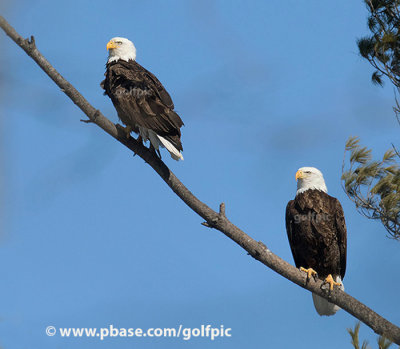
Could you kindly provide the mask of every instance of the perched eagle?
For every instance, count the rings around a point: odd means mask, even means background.
[[[286,210],[286,229],[291,249],[296,266],[307,273],[308,278],[317,274],[329,284],[331,291],[335,284],[344,290],[342,282],[345,275],[346,263],[347,234],[343,210],[339,201],[335,198],[327,194],[327,188],[322,174],[318,169],[311,167],[303,167],[298,170],[295,177],[297,181],[297,192],[294,200],[289,201]],[[314,305],[319,315],[334,315],[340,308],[317,295],[313,294]]]
[[[159,154],[159,147],[165,147],[170,153],[172,158],[176,160],[183,160],[180,128],[184,125],[182,120],[174,110],[174,105],[170,96],[158,79],[150,72],[136,62],[136,49],[133,43],[125,38],[115,37],[106,44],[109,55],[106,67],[105,79],[101,85],[104,89],[104,93],[110,97],[117,111],[119,118],[126,127],[127,136],[132,130],[139,135],[138,141],[150,141],[150,147],[155,149]]]

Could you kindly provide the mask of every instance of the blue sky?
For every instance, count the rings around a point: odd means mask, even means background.
[[[2,178],[0,277],[3,285],[0,300],[0,347],[5,348],[163,348],[167,347],[214,348],[351,348],[346,328],[353,327],[357,320],[342,310],[331,318],[319,318],[313,307],[310,294],[258,263],[219,232],[201,226],[202,220],[186,207],[142,160],[136,157],[95,126],[78,122],[84,115],[16,45],[0,33],[2,52],[0,56]],[[293,175],[300,166],[314,166],[323,171],[330,194],[340,199],[344,208],[348,230],[348,265],[344,284],[349,293],[395,323],[400,323],[397,301],[400,282],[392,273],[400,264],[399,244],[386,238],[383,226],[360,216],[341,188],[340,179],[345,140],[355,134],[379,156],[397,140],[399,129],[392,110],[394,91],[389,83],[382,89],[370,84],[371,67],[357,54],[356,39],[366,34],[366,9],[361,1],[218,1],[75,1],[16,1],[1,4],[1,12],[23,37],[33,34],[42,53],[92,104],[117,123],[116,111],[99,86],[105,70],[107,40],[117,35],[130,38],[137,47],[137,61],[155,74],[169,91],[185,124],[183,130],[184,162],[176,163],[164,152],[164,161],[199,198],[215,209],[225,201],[229,218],[255,239],[263,241],[275,253],[293,263],[286,235],[284,213],[287,202],[294,197],[296,185]],[[69,339],[45,336],[45,327],[106,327],[112,324],[116,327],[197,327],[208,324],[233,328],[231,338],[181,340],[177,339]],[[363,324],[361,334],[375,347],[375,334]]]

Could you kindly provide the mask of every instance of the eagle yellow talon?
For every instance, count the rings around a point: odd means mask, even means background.
[[[300,270],[306,272],[307,274],[307,279],[309,279],[313,276],[316,276],[317,274],[317,272],[311,268],[305,269],[307,268],[300,267]]]
[[[128,139],[130,136],[131,131],[132,133],[132,127],[128,125],[128,126],[125,127],[126,138]]]
[[[339,286],[343,285],[342,284],[334,281],[332,276],[330,273],[325,280],[324,281],[324,282],[329,283],[330,287],[330,290],[333,290],[334,286],[334,285]]]

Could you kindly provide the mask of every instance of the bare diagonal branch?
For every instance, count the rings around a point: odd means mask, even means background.
[[[4,18],[0,15],[0,26],[8,36],[28,54],[58,86],[87,116],[90,122],[94,123],[121,143],[138,155],[154,169],[172,190],[194,211],[206,221],[205,225],[220,231],[242,247],[254,258],[292,282],[327,299],[348,312],[370,327],[377,333],[386,337],[400,345],[400,329],[365,305],[341,290],[334,290],[329,292],[324,288],[322,280],[306,280],[306,275],[273,253],[261,242],[257,242],[229,221],[225,214],[225,205],[221,204],[219,213],[213,210],[201,201],[189,191],[161,160],[141,144],[131,137],[127,139],[126,134],[120,125],[112,123],[98,110],[93,107],[69,82],[65,80],[37,49],[33,37],[29,40],[21,37],[8,23]]]

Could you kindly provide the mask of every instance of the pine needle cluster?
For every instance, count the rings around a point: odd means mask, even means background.
[[[350,154],[349,167],[345,169],[345,162],[343,162],[342,177],[343,188],[348,196],[355,204],[360,213],[368,218],[381,221],[391,237],[400,240],[400,170],[398,162],[400,156],[395,149],[391,149],[385,152],[381,161],[376,161],[372,159],[371,150],[360,145],[358,137],[350,137],[346,144],[346,153]]]
[[[375,69],[372,78],[373,83],[383,85],[382,77],[387,76],[396,87],[400,88],[400,0],[364,0],[369,12],[368,21],[368,26],[371,32],[371,35],[359,39],[357,43],[361,56],[368,60]]]
[[[351,337],[351,342],[354,348],[357,349],[371,349],[371,348],[368,344],[368,342],[364,340],[361,345],[361,347],[360,348],[359,336],[360,322],[358,322],[355,326],[354,330],[350,328],[347,329],[347,330]],[[383,336],[379,336],[377,340],[378,348],[379,349],[389,349],[389,347],[394,343],[389,340]]]

